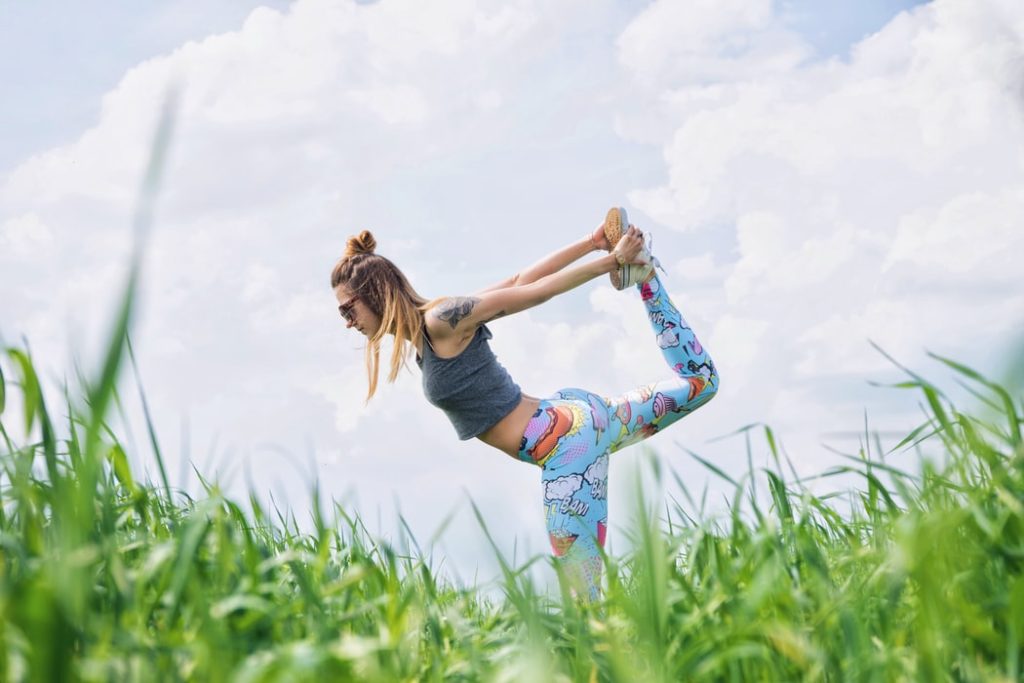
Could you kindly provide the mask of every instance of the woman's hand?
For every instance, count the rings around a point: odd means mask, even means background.
[[[603,250],[609,252],[611,251],[611,246],[605,235],[604,229],[604,225],[603,223],[593,231],[591,235],[591,241],[597,249]]]
[[[630,225],[627,231],[622,236],[612,253],[621,256],[624,263],[630,263],[643,264],[644,262],[637,259],[643,247],[643,233],[633,225]]]

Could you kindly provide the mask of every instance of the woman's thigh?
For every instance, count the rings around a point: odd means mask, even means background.
[[[610,437],[609,452],[614,452],[652,436],[668,427],[695,410],[712,398],[715,391],[708,391],[708,382],[700,375],[669,378],[658,382],[641,386],[609,402],[609,411],[613,428]]]
[[[577,459],[587,457],[594,458],[607,450],[611,443],[613,433],[617,431],[611,423],[613,416],[609,411],[610,400],[592,392],[575,388],[565,388],[542,400],[539,407],[528,424],[520,444],[519,459],[543,467],[556,467],[560,469],[573,466]]]
[[[578,389],[566,389],[543,401],[527,428],[520,452],[521,458],[539,465],[542,470],[543,500],[546,524],[554,553],[560,557],[574,557],[582,561],[590,561],[599,556],[598,545],[603,545],[607,526],[607,509],[608,451],[611,438],[607,400],[598,395]]]

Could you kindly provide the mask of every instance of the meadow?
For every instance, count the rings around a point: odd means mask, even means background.
[[[551,562],[545,554],[513,567],[495,550],[503,571],[502,600],[451,582],[407,530],[413,554],[373,537],[357,516],[312,492],[311,524],[300,524],[295,511],[265,508],[256,494],[235,501],[198,473],[205,492],[197,498],[170,485],[129,342],[141,260],[174,120],[174,93],[167,98],[139,195],[130,274],[98,368],[61,387],[59,402],[49,399],[27,345],[3,348],[0,374],[0,681],[485,681],[506,683],[580,681],[1020,681],[1024,623],[1024,456],[1021,397],[957,362],[936,356],[974,397],[976,408],[963,413],[936,385],[910,370],[896,388],[918,393],[924,412],[922,423],[885,454],[866,433],[860,451],[817,477],[854,478],[854,489],[818,496],[795,474],[769,426],[746,426],[748,444],[758,437],[773,466],[755,469],[748,445],[749,472],[738,481],[703,459],[709,473],[734,487],[727,513],[713,516],[673,473],[687,500],[661,518],[641,503],[630,532],[635,550],[625,557],[606,557],[606,592],[596,604],[538,590],[527,571],[534,562]],[[139,389],[158,481],[141,480],[132,469],[146,458],[129,452],[113,426],[130,376]]]
[[[768,426],[750,427],[775,466],[754,469],[737,481],[708,462],[709,476],[724,477],[735,488],[728,514],[707,516],[699,495],[661,519],[643,507],[631,532],[637,549],[626,557],[606,559],[607,594],[593,605],[539,591],[526,571],[541,555],[515,567],[502,558],[504,598],[490,600],[478,588],[454,586],[411,538],[415,553],[405,554],[370,534],[358,517],[312,493],[312,524],[300,526],[293,511],[266,510],[256,495],[235,501],[204,479],[205,495],[196,498],[170,486],[151,421],[146,417],[159,481],[139,480],[111,419],[135,362],[128,343],[135,288],[134,270],[98,372],[63,388],[60,402],[49,402],[27,347],[5,348],[0,380],[0,679],[14,681],[548,681],[1020,681],[1024,607],[1024,449],[1021,437],[1022,402],[1004,387],[953,361],[935,357],[954,371],[976,399],[977,410],[962,413],[934,384],[910,371],[897,387],[918,393],[927,412],[921,424],[886,455],[868,447],[820,476],[856,476],[857,487],[842,494],[814,495],[788,464]]]

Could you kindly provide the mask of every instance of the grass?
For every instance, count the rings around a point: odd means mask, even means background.
[[[7,347],[0,375],[0,675],[4,680],[460,681],[895,680],[1008,681],[1021,679],[1021,638],[1024,633],[1024,449],[1021,437],[1021,403],[1005,389],[955,361],[941,358],[976,396],[984,416],[960,412],[937,387],[911,371],[898,387],[920,392],[928,417],[893,450],[933,448],[938,458],[917,460],[913,473],[896,468],[866,450],[822,475],[855,474],[861,483],[851,497],[817,496],[785,470],[772,430],[759,426],[776,467],[751,472],[737,483],[729,515],[709,519],[692,500],[669,527],[640,508],[633,555],[609,559],[607,595],[596,605],[539,593],[523,567],[503,563],[505,600],[488,600],[474,589],[454,586],[417,550],[411,557],[372,537],[359,519],[335,504],[326,518],[315,490],[312,531],[302,531],[291,514],[265,510],[255,496],[233,501],[206,480],[201,500],[174,490],[166,480],[158,442],[150,429],[161,482],[137,480],[124,446],[106,420],[124,363],[133,361],[127,341],[135,285],[129,284],[99,372],[92,381],[80,380],[78,401],[66,387],[58,413],[48,404],[28,350]],[[755,495],[758,480],[769,495]]]
[[[495,681],[978,681],[1020,681],[1024,609],[1024,455],[1021,400],[969,368],[941,357],[979,401],[980,411],[962,412],[932,383],[910,371],[899,387],[921,394],[926,420],[893,449],[912,465],[900,469],[867,448],[821,476],[855,475],[859,485],[849,496],[817,495],[786,470],[775,436],[768,427],[747,427],[747,437],[760,430],[775,467],[749,471],[740,482],[703,460],[735,486],[728,514],[712,519],[692,498],[664,523],[645,510],[639,490],[633,554],[608,560],[606,597],[593,605],[539,592],[523,566],[510,566],[500,555],[505,599],[495,602],[474,589],[454,586],[420,551],[408,556],[370,535],[360,520],[335,504],[325,517],[314,489],[311,530],[302,531],[291,513],[265,509],[256,496],[234,501],[205,479],[202,499],[172,489],[142,396],[160,482],[141,481],[107,415],[118,400],[118,379],[134,361],[128,339],[140,262],[174,117],[172,95],[161,119],[135,217],[136,250],[129,280],[97,375],[65,387],[58,410],[47,400],[28,348],[4,348],[0,379],[0,679],[16,681]],[[931,448],[932,460],[913,454]]]

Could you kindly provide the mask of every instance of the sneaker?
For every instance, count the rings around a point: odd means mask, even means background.
[[[610,273],[610,278],[613,285],[617,290],[624,290],[630,286],[642,283],[653,273],[655,268],[660,268],[664,271],[659,261],[651,252],[653,241],[653,236],[649,232],[644,234],[646,243],[636,258],[643,263],[638,264],[632,263],[627,263]]]
[[[607,212],[604,224],[604,234],[610,246],[610,251],[614,249],[629,224],[626,210],[622,207],[613,207]],[[624,277],[625,272],[630,268],[630,263],[609,274],[611,281],[616,289],[623,290],[627,285],[623,285],[622,282],[628,281],[629,277]]]
[[[626,210],[621,207],[612,207],[608,212],[603,226],[605,236],[610,246],[610,250],[614,249],[616,245],[621,238],[623,231],[629,226]]]

